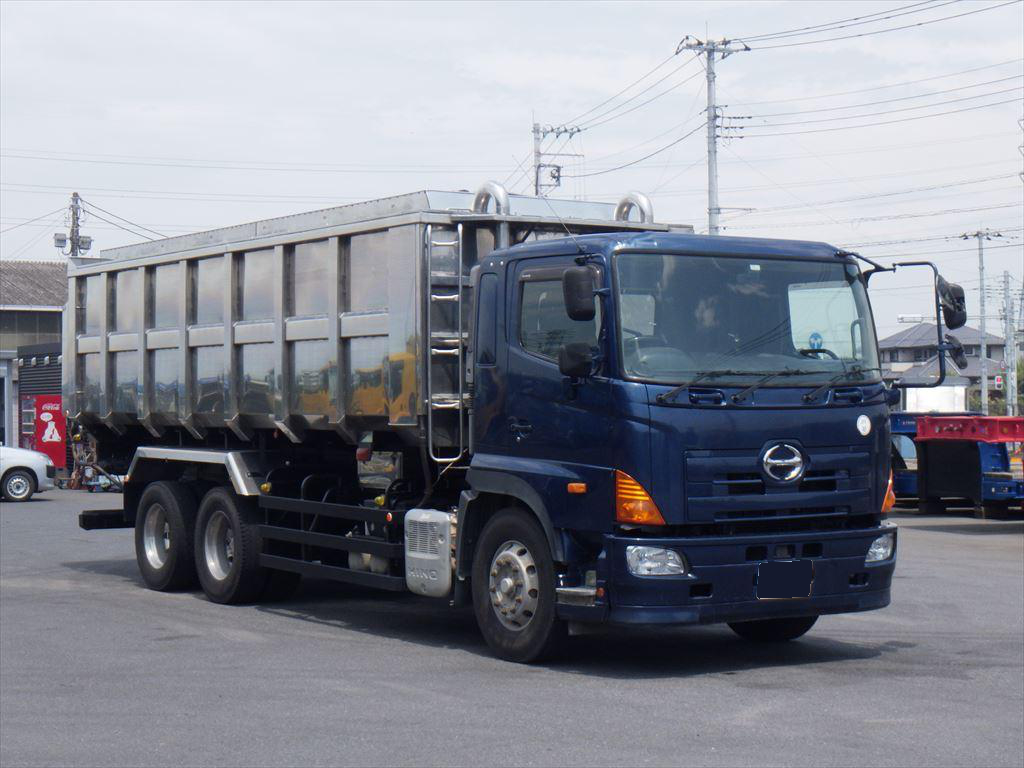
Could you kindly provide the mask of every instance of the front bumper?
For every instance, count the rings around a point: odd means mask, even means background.
[[[56,467],[53,465],[47,465],[43,475],[37,475],[37,485],[36,492],[41,492],[51,490],[53,490],[55,486],[54,479],[56,476]]]
[[[895,552],[887,561],[865,564],[865,557],[872,541],[883,532],[896,531],[895,525],[848,531],[719,537],[669,538],[637,538],[614,535],[605,536],[605,604],[583,609],[559,606],[560,616],[580,621],[595,620],[626,624],[698,624],[863,611],[885,607],[890,601],[890,586],[895,564]],[[781,600],[758,600],[756,592],[757,565],[768,560],[811,559],[814,573],[810,597]],[[627,545],[636,544],[668,548],[683,554],[691,565],[688,576],[638,577],[628,571],[625,555]]]

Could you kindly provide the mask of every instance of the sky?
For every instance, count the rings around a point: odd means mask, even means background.
[[[129,243],[423,189],[475,189],[488,178],[504,182],[514,192],[531,193],[532,124],[581,126],[573,137],[547,137],[543,148],[562,154],[563,185],[549,195],[616,202],[629,189],[650,195],[657,219],[707,229],[706,96],[703,65],[687,50],[674,55],[683,36],[746,41],[748,48],[717,62],[717,100],[724,118],[718,158],[723,234],[827,241],[881,261],[929,259],[967,290],[970,325],[978,326],[978,244],[959,235],[987,228],[1003,234],[985,243],[988,330],[1001,335],[1002,273],[1008,271],[1018,296],[1024,276],[1024,186],[1021,181],[1024,104],[1024,5],[1018,0],[885,0],[880,2],[492,3],[25,3],[6,0],[0,11],[0,259],[59,259],[51,234],[66,230],[68,199],[77,190],[91,207],[82,227],[99,250]],[[900,329],[897,314],[928,314],[931,289],[927,272],[908,268],[872,279],[872,297],[880,338]]]

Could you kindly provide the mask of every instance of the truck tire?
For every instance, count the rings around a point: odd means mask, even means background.
[[[196,575],[193,545],[196,516],[196,502],[192,493],[181,483],[162,481],[148,484],[140,499],[135,521],[135,547],[138,566],[143,579],[149,588],[159,591],[187,589],[196,586]]]
[[[475,552],[472,570],[472,590],[474,610],[478,625],[487,643],[494,653],[505,660],[523,663],[535,662],[553,657],[561,650],[568,636],[566,623],[557,618],[554,565],[547,540],[541,528],[527,512],[514,507],[501,510],[488,521],[481,532]]]
[[[13,469],[4,476],[0,490],[4,499],[13,502],[19,502],[28,501],[36,491],[36,480],[34,474],[28,469]]]
[[[817,615],[807,617],[780,618],[729,623],[729,627],[738,635],[745,639],[760,642],[783,642],[793,640],[800,637],[810,630],[817,620]]]
[[[226,487],[216,487],[207,493],[200,504],[195,532],[196,569],[202,589],[210,601],[223,604],[251,603],[259,597],[267,581],[267,570],[259,566],[260,539],[257,527],[259,521],[257,509],[251,500],[239,497]]]

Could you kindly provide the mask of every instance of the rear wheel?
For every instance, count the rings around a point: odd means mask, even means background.
[[[196,580],[193,547],[193,540],[196,517],[196,502],[194,496],[181,483],[161,481],[148,485],[141,497],[136,515],[135,534],[136,559],[143,579],[150,588],[160,592],[194,587]]]
[[[817,620],[817,616],[804,617],[782,618],[728,623],[729,627],[738,635],[744,639],[761,642],[783,642],[792,640],[800,637],[810,630]]]
[[[213,602],[234,604],[251,602],[259,597],[267,582],[267,571],[259,566],[260,541],[258,531],[258,512],[250,500],[239,497],[227,488],[219,487],[208,491],[200,504],[195,531],[196,570],[204,593]]]
[[[2,494],[8,501],[15,502],[28,501],[34,493],[36,489],[35,477],[30,471],[22,469],[15,469],[5,475],[2,486]]]
[[[500,511],[488,521],[480,535],[474,558],[472,577],[473,604],[477,622],[488,645],[501,658],[517,662],[534,662],[555,656],[567,638],[567,626],[556,616],[554,566],[547,540],[540,526],[525,512],[514,507]]]

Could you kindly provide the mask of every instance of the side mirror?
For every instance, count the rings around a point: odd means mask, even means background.
[[[951,345],[951,349],[947,349],[947,353],[954,364],[962,371],[967,367],[968,361],[961,342],[955,337],[946,333],[945,338],[946,343]]]
[[[592,269],[585,267],[569,267],[563,272],[562,280],[564,301],[568,317],[575,321],[592,321],[595,316],[594,287],[594,273]]]
[[[576,379],[590,377],[593,365],[593,355],[590,345],[585,342],[569,342],[560,347],[558,355],[558,362],[560,373],[565,376]]]
[[[937,285],[944,324],[951,330],[955,330],[964,326],[967,320],[966,306],[964,289],[960,285],[948,282],[940,276],[937,277]]]

